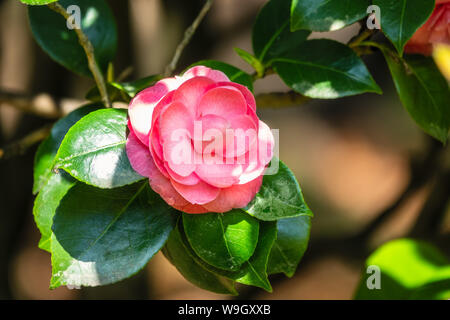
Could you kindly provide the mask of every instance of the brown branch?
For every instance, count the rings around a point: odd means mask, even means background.
[[[22,155],[27,149],[39,142],[43,140],[48,136],[51,129],[51,125],[47,125],[35,131],[34,131],[23,138],[4,147],[5,148],[0,148],[0,160],[6,160],[13,157],[18,155]]]
[[[182,40],[179,44],[176,49],[173,57],[170,63],[166,66],[164,76],[171,76],[177,67],[180,58],[185,48],[189,43],[192,37],[195,33],[197,29],[201,22],[212,6],[213,0],[206,0],[206,2],[200,11],[198,15],[192,24],[185,30],[184,36]]]
[[[76,33],[80,44],[84,50],[88,60],[88,64],[89,68],[93,75],[103,101],[106,107],[111,107],[111,103],[108,96],[105,79],[96,61],[93,45],[88,38],[84,33],[81,28],[74,28]],[[49,4],[48,3],[48,7],[54,11],[62,15],[66,20],[70,17],[64,8],[57,2]]]

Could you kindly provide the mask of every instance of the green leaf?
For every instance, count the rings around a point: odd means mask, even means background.
[[[273,61],[273,67],[287,85],[299,93],[312,98],[327,99],[331,99],[359,94],[366,92],[373,92],[381,94],[381,90],[375,82],[361,59],[347,46],[335,41],[326,39],[320,39],[316,40],[308,40],[300,44],[297,50],[288,54],[283,58],[278,58]]]
[[[450,279],[446,279],[444,280],[438,281],[427,284],[413,291],[409,299],[414,300],[450,300]]]
[[[291,8],[291,30],[293,31],[301,29],[306,29],[316,31],[332,31],[340,29],[357,21],[363,18],[367,15],[366,11],[371,2],[370,0],[293,0]],[[382,11],[382,16],[387,11]]]
[[[221,71],[227,75],[230,81],[238,83],[243,85],[247,87],[251,91],[253,91],[253,81],[252,76],[247,73],[246,72],[226,63],[220,61],[210,60],[204,60],[197,62],[189,67],[190,68],[199,65],[205,66],[213,69]]]
[[[355,297],[357,299],[407,299],[412,298],[417,294],[421,294],[421,298],[428,299],[433,298],[436,291],[428,291],[431,296],[423,296],[427,292],[424,287],[434,283],[450,279],[450,260],[446,257],[436,248],[428,243],[411,239],[399,239],[386,243],[379,248],[366,260],[366,268],[370,266],[377,266],[381,272],[380,285],[381,289],[374,289],[370,290],[367,285],[368,282],[372,284],[374,273],[368,273],[364,270],[361,282],[357,290]],[[419,293],[418,290],[425,290]]]
[[[404,47],[407,42],[413,35],[427,20],[434,10],[435,4],[435,0],[374,0],[372,4],[379,6],[381,10],[381,28],[384,33],[392,42],[400,55],[402,55]]]
[[[55,212],[60,202],[69,190],[75,185],[76,181],[71,176],[64,172],[52,173],[50,177],[36,198],[34,204],[33,213],[36,224],[40,230],[41,236],[38,247],[51,253],[51,239],[52,231],[51,229]]]
[[[216,293],[238,295],[234,287],[234,282],[219,275],[215,274],[203,267],[202,263],[197,262],[193,257],[195,254],[189,246],[185,244],[179,231],[179,228],[175,228],[162,251],[166,257],[188,281],[199,287]]]
[[[253,255],[234,276],[230,277],[234,280],[240,283],[259,287],[264,289],[269,292],[272,292],[272,288],[267,277],[267,266],[270,252],[277,236],[276,224],[273,222],[261,222],[260,227],[259,238],[257,246]]]
[[[276,223],[260,221],[259,233],[258,238],[258,243],[252,256],[249,260],[242,264],[238,271],[229,271],[217,268],[207,263],[196,254],[190,245],[182,228],[179,230],[184,244],[193,260],[205,269],[219,276],[221,276],[240,283],[259,287],[271,292],[272,289],[267,277],[267,265],[270,251],[276,238]]]
[[[227,270],[235,270],[251,257],[256,247],[258,240],[259,224],[257,220],[241,210],[233,210],[226,213],[212,213],[197,215],[183,214],[183,219],[184,231],[191,246],[197,255],[210,265]]]
[[[63,16],[47,7],[43,6],[28,7],[29,18],[31,29],[35,39],[45,52],[53,59],[65,67],[74,72],[83,75],[91,76],[85,52],[79,43],[75,30],[70,30],[67,26],[67,21]],[[109,62],[113,60],[116,52],[117,44],[117,29],[114,17],[106,1],[102,0],[60,0],[59,2],[65,9],[74,4],[80,7],[81,15],[81,28],[92,44],[95,52],[95,56],[101,70],[106,72]]]
[[[254,56],[248,52],[242,49],[238,48],[234,48],[235,51],[240,57],[254,68],[258,75],[258,76],[262,77],[264,74],[265,69],[261,61]]]
[[[289,217],[304,216],[312,216],[313,214],[305,202],[299,185],[293,173],[281,160],[275,158],[271,161],[279,161],[279,168],[277,173],[273,175],[265,175],[260,189],[256,196],[244,210],[253,216],[260,220],[271,221]]]
[[[257,17],[253,28],[252,37],[253,50],[258,59],[266,64],[270,64],[269,61],[274,58],[280,57],[289,52],[294,50],[309,36],[311,32],[307,30],[303,30],[291,32],[289,27],[290,23],[290,0],[271,0],[263,7]]]
[[[56,154],[61,143],[68,130],[80,119],[89,113],[99,109],[99,107],[92,105],[88,105],[77,109],[70,113],[65,117],[57,121],[53,127],[49,135],[39,147],[35,157],[33,194],[39,192],[34,202],[33,213],[36,223],[41,233],[41,238],[39,244],[40,248],[50,252],[51,248],[51,229],[52,221],[55,211],[61,200],[67,192],[74,184],[75,180],[67,174],[63,172],[53,172],[52,170]]]
[[[311,224],[311,217],[307,216],[302,216],[298,217],[277,220],[277,238],[271,250],[268,265],[268,274],[283,273],[289,277],[293,276],[301,259],[306,251],[309,240]]]
[[[57,0],[19,0],[23,3],[29,5],[45,5],[54,2],[59,1]]]
[[[130,97],[132,98],[139,92],[149,87],[162,78],[160,75],[152,75],[147,77],[133,81],[127,82],[112,82],[111,85],[124,92]]]
[[[176,211],[165,203],[157,194],[152,191],[147,183],[143,182],[120,188],[109,190],[104,190],[77,183],[66,195],[61,202],[54,217],[52,243],[52,270],[51,289],[63,285],[78,287],[104,285],[117,282],[133,275],[143,268],[147,263],[164,245],[176,223]]]
[[[73,111],[66,116],[55,123],[48,137],[40,145],[36,153],[34,163],[34,176],[33,195],[40,191],[53,174],[52,171],[54,160],[61,143],[67,132],[76,122],[89,113],[99,109],[100,107],[90,105],[81,107]]]
[[[236,271],[228,271],[215,268],[205,263],[205,267],[217,274],[240,283],[259,287],[269,292],[272,292],[272,288],[268,279],[267,266],[270,252],[277,236],[276,222],[267,222],[261,221],[259,230],[258,243],[253,255],[250,259],[246,262]]]
[[[446,80],[439,71],[432,58],[417,55],[407,56],[403,59],[398,57],[395,53],[385,48],[382,48],[402,104],[417,124],[427,133],[444,143],[446,143],[448,137],[450,125],[450,91]]]
[[[62,142],[55,161],[55,167],[63,169],[69,173],[75,178],[88,184],[102,188],[113,188],[125,185],[131,184],[144,178],[134,171],[130,164],[126,153],[127,109],[103,109],[91,113],[80,120],[69,130]]]

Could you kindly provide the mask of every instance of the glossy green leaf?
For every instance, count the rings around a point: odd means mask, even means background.
[[[385,48],[386,49],[382,49],[387,62],[402,104],[417,124],[427,133],[444,143],[447,141],[450,127],[450,93],[447,81],[442,75],[432,59],[427,57],[417,55],[411,56],[407,56],[403,59],[395,55],[395,53]]]
[[[241,210],[234,210],[224,213],[212,213],[197,215],[187,214],[183,214],[183,219],[184,231],[191,246],[198,256],[210,265],[227,270],[235,270],[251,257],[256,247],[258,240],[259,224],[257,220]]]
[[[45,5],[54,2],[59,1],[57,0],[19,0],[23,3],[29,5]]]
[[[134,171],[130,164],[127,156],[125,147],[127,138],[126,134],[127,130],[127,109],[103,109],[91,113],[76,123],[68,132],[62,142],[55,161],[55,167],[64,169],[75,178],[88,184],[102,188],[113,188],[125,185],[131,184],[144,178]]]
[[[195,254],[189,246],[183,240],[178,228],[175,228],[162,251],[166,257],[188,281],[199,287],[216,293],[238,295],[234,287],[234,282],[226,278],[213,273],[205,268],[202,263],[200,263],[194,258]]]
[[[55,123],[48,137],[40,145],[36,153],[34,163],[34,178],[33,193],[36,194],[45,185],[52,175],[52,171],[54,160],[61,143],[69,129],[78,121],[87,114],[100,108],[92,105],[81,107],[73,111],[66,116]]]
[[[259,287],[269,292],[272,292],[272,288],[268,278],[267,268],[270,252],[277,236],[276,222],[267,222],[261,221],[259,230],[258,243],[256,248],[251,258],[240,267],[239,270],[233,271],[228,271],[216,268],[203,262],[198,256],[193,256],[196,261],[203,264],[202,265],[212,272],[240,283]]]
[[[267,277],[267,267],[270,251],[276,239],[277,234],[276,225],[274,222],[261,222],[260,227],[259,238],[257,246],[253,255],[243,266],[232,278],[236,281],[243,284],[256,286],[264,289],[269,292],[272,292],[272,288]]]
[[[316,31],[332,31],[340,29],[357,21],[363,18],[367,15],[366,11],[371,2],[370,0],[293,0],[291,8],[291,30],[306,29]]]
[[[381,28],[385,35],[391,40],[398,52],[402,55],[404,47],[407,42],[417,30],[420,27],[425,23],[433,11],[435,6],[435,0],[374,0],[372,4],[379,6],[381,10]]]
[[[279,161],[279,168],[277,174],[264,176],[262,185],[255,197],[245,209],[246,212],[260,220],[272,221],[284,218],[300,216],[312,216],[312,213],[305,202],[299,185],[292,171],[282,162],[275,158],[271,161]]]
[[[316,40],[308,40],[300,44],[297,50],[288,54],[283,58],[278,58],[274,60],[273,67],[287,85],[299,93],[312,98],[327,99],[331,99],[359,94],[369,92],[381,93],[381,90],[375,82],[361,59],[350,48],[345,45],[335,41],[326,39],[320,39]]]
[[[51,229],[54,215],[59,204],[62,199],[66,194],[75,184],[76,180],[63,171],[59,173],[52,173],[50,177],[36,198],[34,204],[33,213],[36,224],[40,230],[41,236],[38,247],[49,252],[51,251],[51,239],[52,231]]]
[[[381,272],[380,282],[380,289],[369,289],[367,283],[373,284],[375,280],[373,271],[368,273],[364,270],[361,282],[355,295],[356,299],[404,299],[413,298],[415,294],[420,294],[418,290],[424,290],[424,286],[430,285],[434,283],[450,279],[450,260],[446,257],[436,248],[428,243],[411,239],[399,239],[386,243],[379,248],[366,260],[366,268],[370,266],[377,266]],[[435,291],[427,291],[431,296],[424,296],[427,290],[421,292],[421,298],[430,299],[435,297]]]
[[[161,75],[152,75],[147,77],[133,81],[125,82],[111,82],[111,85],[120,90],[126,93],[129,97],[133,98],[137,93],[149,87],[155,83],[157,81],[161,79]]]
[[[271,59],[283,56],[285,54],[296,49],[311,33],[309,30],[301,30],[293,32],[290,31],[290,8],[291,0],[271,0],[263,7],[257,17],[253,28],[252,37],[253,50],[257,58],[261,61],[268,64]]]
[[[200,65],[204,66],[221,71],[226,74],[231,81],[241,84],[247,87],[251,91],[253,91],[253,81],[252,76],[244,71],[237,68],[231,65],[220,61],[210,60],[203,60],[194,64],[189,67],[190,68],[194,66]]]
[[[81,46],[75,31],[68,28],[66,19],[58,13],[45,6],[28,7],[29,18],[31,29],[35,39],[45,52],[56,61],[73,72],[84,75],[91,76],[84,50]],[[60,0],[59,2],[65,9],[72,5],[76,5],[80,7],[81,28],[92,44],[94,49],[96,59],[101,69],[106,72],[109,62],[113,60],[115,55],[117,44],[117,29],[114,17],[106,1],[102,0]]]
[[[267,274],[283,273],[289,277],[293,276],[301,259],[306,251],[309,240],[311,224],[311,217],[307,216],[302,216],[298,217],[277,220],[277,238],[270,253]]]
[[[144,182],[120,188],[109,190],[94,188],[78,182],[75,186],[71,188],[61,202],[55,214],[52,228],[53,234],[51,243],[53,275],[51,281],[52,288],[64,285],[77,287],[82,286],[94,286],[110,284],[124,279],[133,275],[143,268],[152,257],[160,250],[167,240],[176,222],[177,212],[166,204],[159,196],[150,189],[148,183]]]

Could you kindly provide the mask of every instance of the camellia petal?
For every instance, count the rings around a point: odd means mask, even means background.
[[[200,178],[209,184],[216,187],[221,188],[226,188],[231,186],[239,182],[239,177],[243,172],[242,165],[234,163],[233,164],[219,163],[214,163],[214,161],[211,163],[203,163],[197,166],[195,171]]]
[[[153,158],[149,152],[148,147],[143,144],[136,136],[134,132],[130,132],[127,141],[126,146],[126,150],[128,158],[133,169],[141,175],[145,177],[149,177],[151,173],[150,171],[152,168]]]
[[[215,85],[217,87],[229,86],[227,87],[234,87],[240,91],[243,95],[246,101],[248,106],[254,111],[256,111],[256,103],[255,99],[253,95],[248,88],[240,84],[232,82],[220,82]]]
[[[168,141],[164,143],[163,150],[164,158],[171,170],[172,170],[177,174],[181,176],[186,177],[193,173],[197,165],[194,162],[194,151],[192,146],[191,141],[188,137],[180,137],[180,139],[176,141]]]
[[[196,173],[194,172],[187,176],[183,176],[179,175],[172,170],[168,165],[169,164],[165,164],[166,169],[171,179],[181,184],[188,185],[196,185],[200,180]]]
[[[215,82],[219,82],[223,81],[228,82],[230,81],[228,77],[222,72],[217,70],[214,70],[204,66],[195,66],[185,72],[182,78],[185,81],[195,77],[205,77],[209,78]]]
[[[193,117],[185,106],[179,102],[174,102],[161,113],[159,125],[160,127],[160,136],[163,142],[163,152],[164,158],[168,163],[170,168],[176,173],[185,177],[189,176],[195,169],[195,165],[193,159],[193,148],[191,144],[191,139],[193,128]]]
[[[225,148],[225,157],[239,157],[255,147],[257,148],[256,144],[258,139],[258,129],[256,125],[251,117],[246,115],[237,115],[239,116],[230,117],[229,121],[231,126],[231,131],[234,135],[227,135],[226,143]],[[233,139],[230,137],[233,136]]]
[[[245,114],[247,110],[247,104],[244,97],[241,92],[235,89],[224,87],[218,87],[212,89],[205,93],[200,102],[198,107],[198,111],[200,115],[214,114],[226,118],[234,115]]]
[[[176,101],[172,103],[161,113],[160,118],[159,127],[160,125],[160,136],[164,143],[168,141],[176,141],[178,137],[186,136],[190,138],[192,137],[193,131],[194,118],[186,107],[181,103]]]
[[[264,164],[268,164],[271,160],[273,157],[273,151],[275,143],[273,135],[269,127],[263,121],[259,121],[259,131],[258,135],[259,145],[259,158]]]
[[[169,91],[166,85],[162,83],[158,83],[151,87],[144,90],[133,99],[130,103],[128,112],[131,124],[136,135],[144,144],[148,145],[148,136],[151,128],[152,120],[152,115],[155,107],[158,103]]]
[[[187,185],[181,184],[173,180],[170,181],[174,187],[181,195],[185,199],[189,202],[193,204],[197,204],[202,205],[206,203],[210,202],[217,198],[220,192],[220,189],[212,186],[200,180],[198,184],[192,185]]]
[[[179,101],[190,111],[193,116],[196,116],[197,112],[197,107],[202,97],[207,90],[207,88],[214,84],[214,81],[206,77],[196,77],[186,81],[178,88],[174,94],[173,99],[175,101]]]
[[[208,211],[221,213],[229,211],[234,208],[242,208],[246,206],[254,197],[259,190],[261,186],[263,178],[262,175],[246,184],[238,185],[234,185],[228,188],[221,189],[220,193],[215,200],[209,203],[203,205]]]

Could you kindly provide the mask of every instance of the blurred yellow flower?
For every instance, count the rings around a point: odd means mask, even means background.
[[[444,76],[450,81],[450,45],[442,44],[438,44],[434,46],[433,54],[434,60]]]

